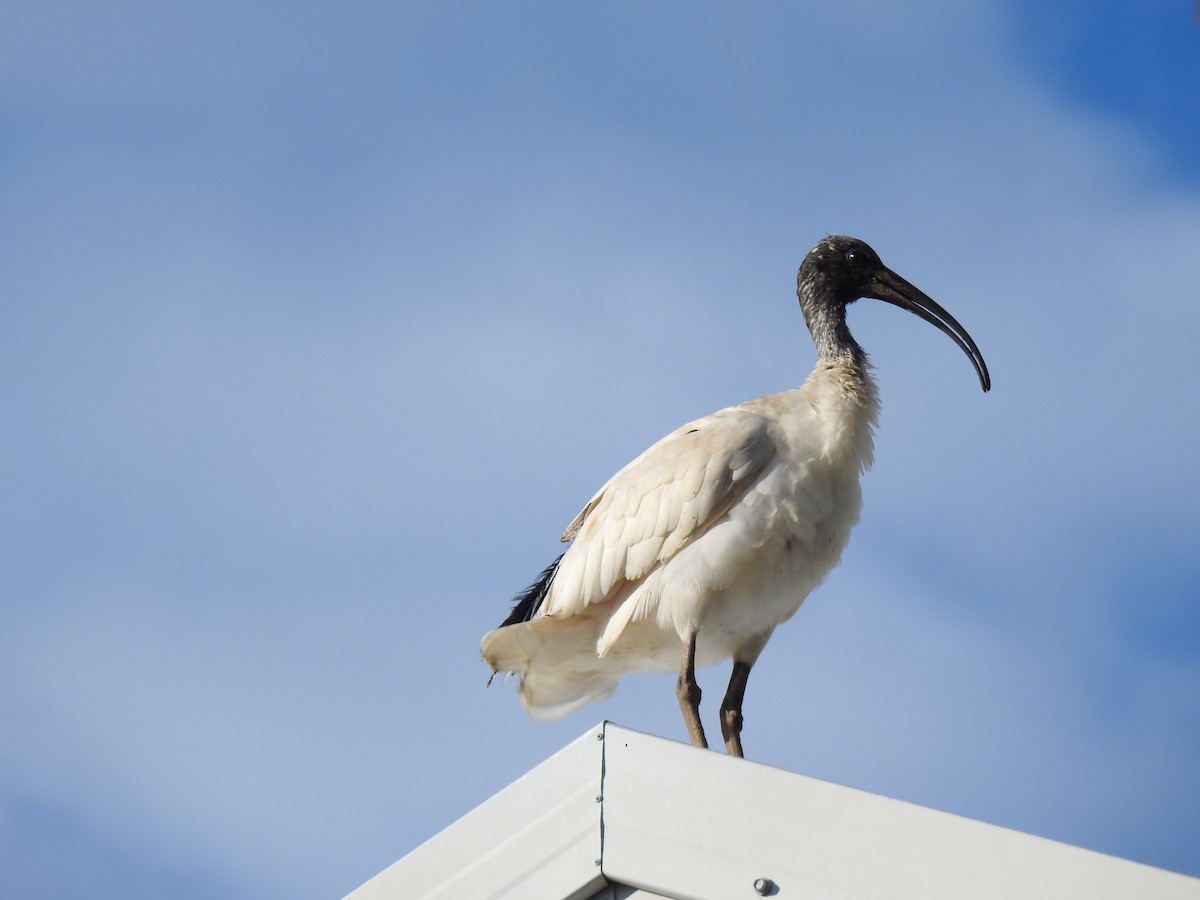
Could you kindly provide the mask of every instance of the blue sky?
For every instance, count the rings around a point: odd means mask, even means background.
[[[956,315],[984,349],[996,387],[985,397],[964,357],[942,334],[884,304],[856,304],[850,324],[875,363],[885,405],[861,523],[839,568],[771,642],[749,683],[745,744],[751,759],[1200,876],[1200,419],[1195,409],[1196,263],[1200,234],[1200,35],[1191,4],[944,3],[904,5],[406,4],[9,5],[0,41],[0,677],[0,894],[50,897],[320,898],[344,894],[602,719],[684,740],[670,674],[631,677],[611,700],[549,725],[527,718],[510,683],[487,688],[477,641],[556,552],[559,532],[610,473],[670,428],[727,404],[800,384],[814,357],[793,297],[795,266],[823,233],[854,233]],[[712,698],[727,670],[699,673]]]

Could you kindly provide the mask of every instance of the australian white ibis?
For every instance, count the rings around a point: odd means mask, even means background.
[[[535,718],[554,718],[613,693],[622,674],[649,669],[678,670],[677,695],[692,744],[706,748],[695,667],[732,657],[733,669],[719,717],[727,752],[741,757],[742,704],[749,672],[777,625],[789,618],[838,561],[861,511],[860,474],[871,465],[878,398],[867,357],[847,329],[846,308],[858,298],[877,298],[910,311],[949,335],[969,357],[986,392],[991,380],[982,355],[970,335],[944,308],[884,265],[873,249],[859,239],[830,235],[806,255],[796,278],[800,305],[818,353],[817,365],[801,387],[726,408],[674,430],[619,471],[596,493],[561,536],[572,545],[521,594],[506,621],[482,638],[483,656],[494,671],[520,675],[520,699]]]

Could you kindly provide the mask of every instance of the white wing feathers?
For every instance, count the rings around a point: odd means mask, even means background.
[[[656,443],[614,475],[589,502],[564,533],[563,541],[575,541],[561,561],[542,614],[557,619],[581,613],[586,607],[620,599],[633,606],[615,613],[621,624],[650,614],[657,598],[630,596],[639,583],[718,522],[752,485],[776,452],[765,418],[745,408],[731,407],[683,426]],[[609,629],[602,644],[609,646],[617,635]]]

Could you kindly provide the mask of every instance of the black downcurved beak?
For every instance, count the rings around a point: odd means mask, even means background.
[[[864,296],[888,302],[912,313],[932,324],[952,338],[967,355],[976,369],[983,391],[988,392],[991,386],[990,374],[980,351],[972,338],[954,317],[928,296],[903,278],[884,266],[872,276],[871,283]]]

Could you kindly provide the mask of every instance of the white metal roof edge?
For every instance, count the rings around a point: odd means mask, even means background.
[[[781,897],[880,898],[899,900],[1045,898],[1059,900],[1200,900],[1200,880],[1089,850],[717,753],[708,752],[609,724],[605,739],[603,871],[610,880],[677,898],[724,900],[762,897],[753,887],[760,879]]]
[[[1200,880],[1087,850],[662,739],[603,722],[353,892],[346,900],[441,900],[482,897],[530,900],[583,900],[612,883],[682,900],[755,900],[757,879],[773,896],[907,900],[946,898],[1036,898],[1200,900]]]
[[[352,892],[345,900],[442,900],[483,897],[519,900],[572,900],[589,897],[606,884],[601,874],[601,782],[604,727],[601,723]]]

